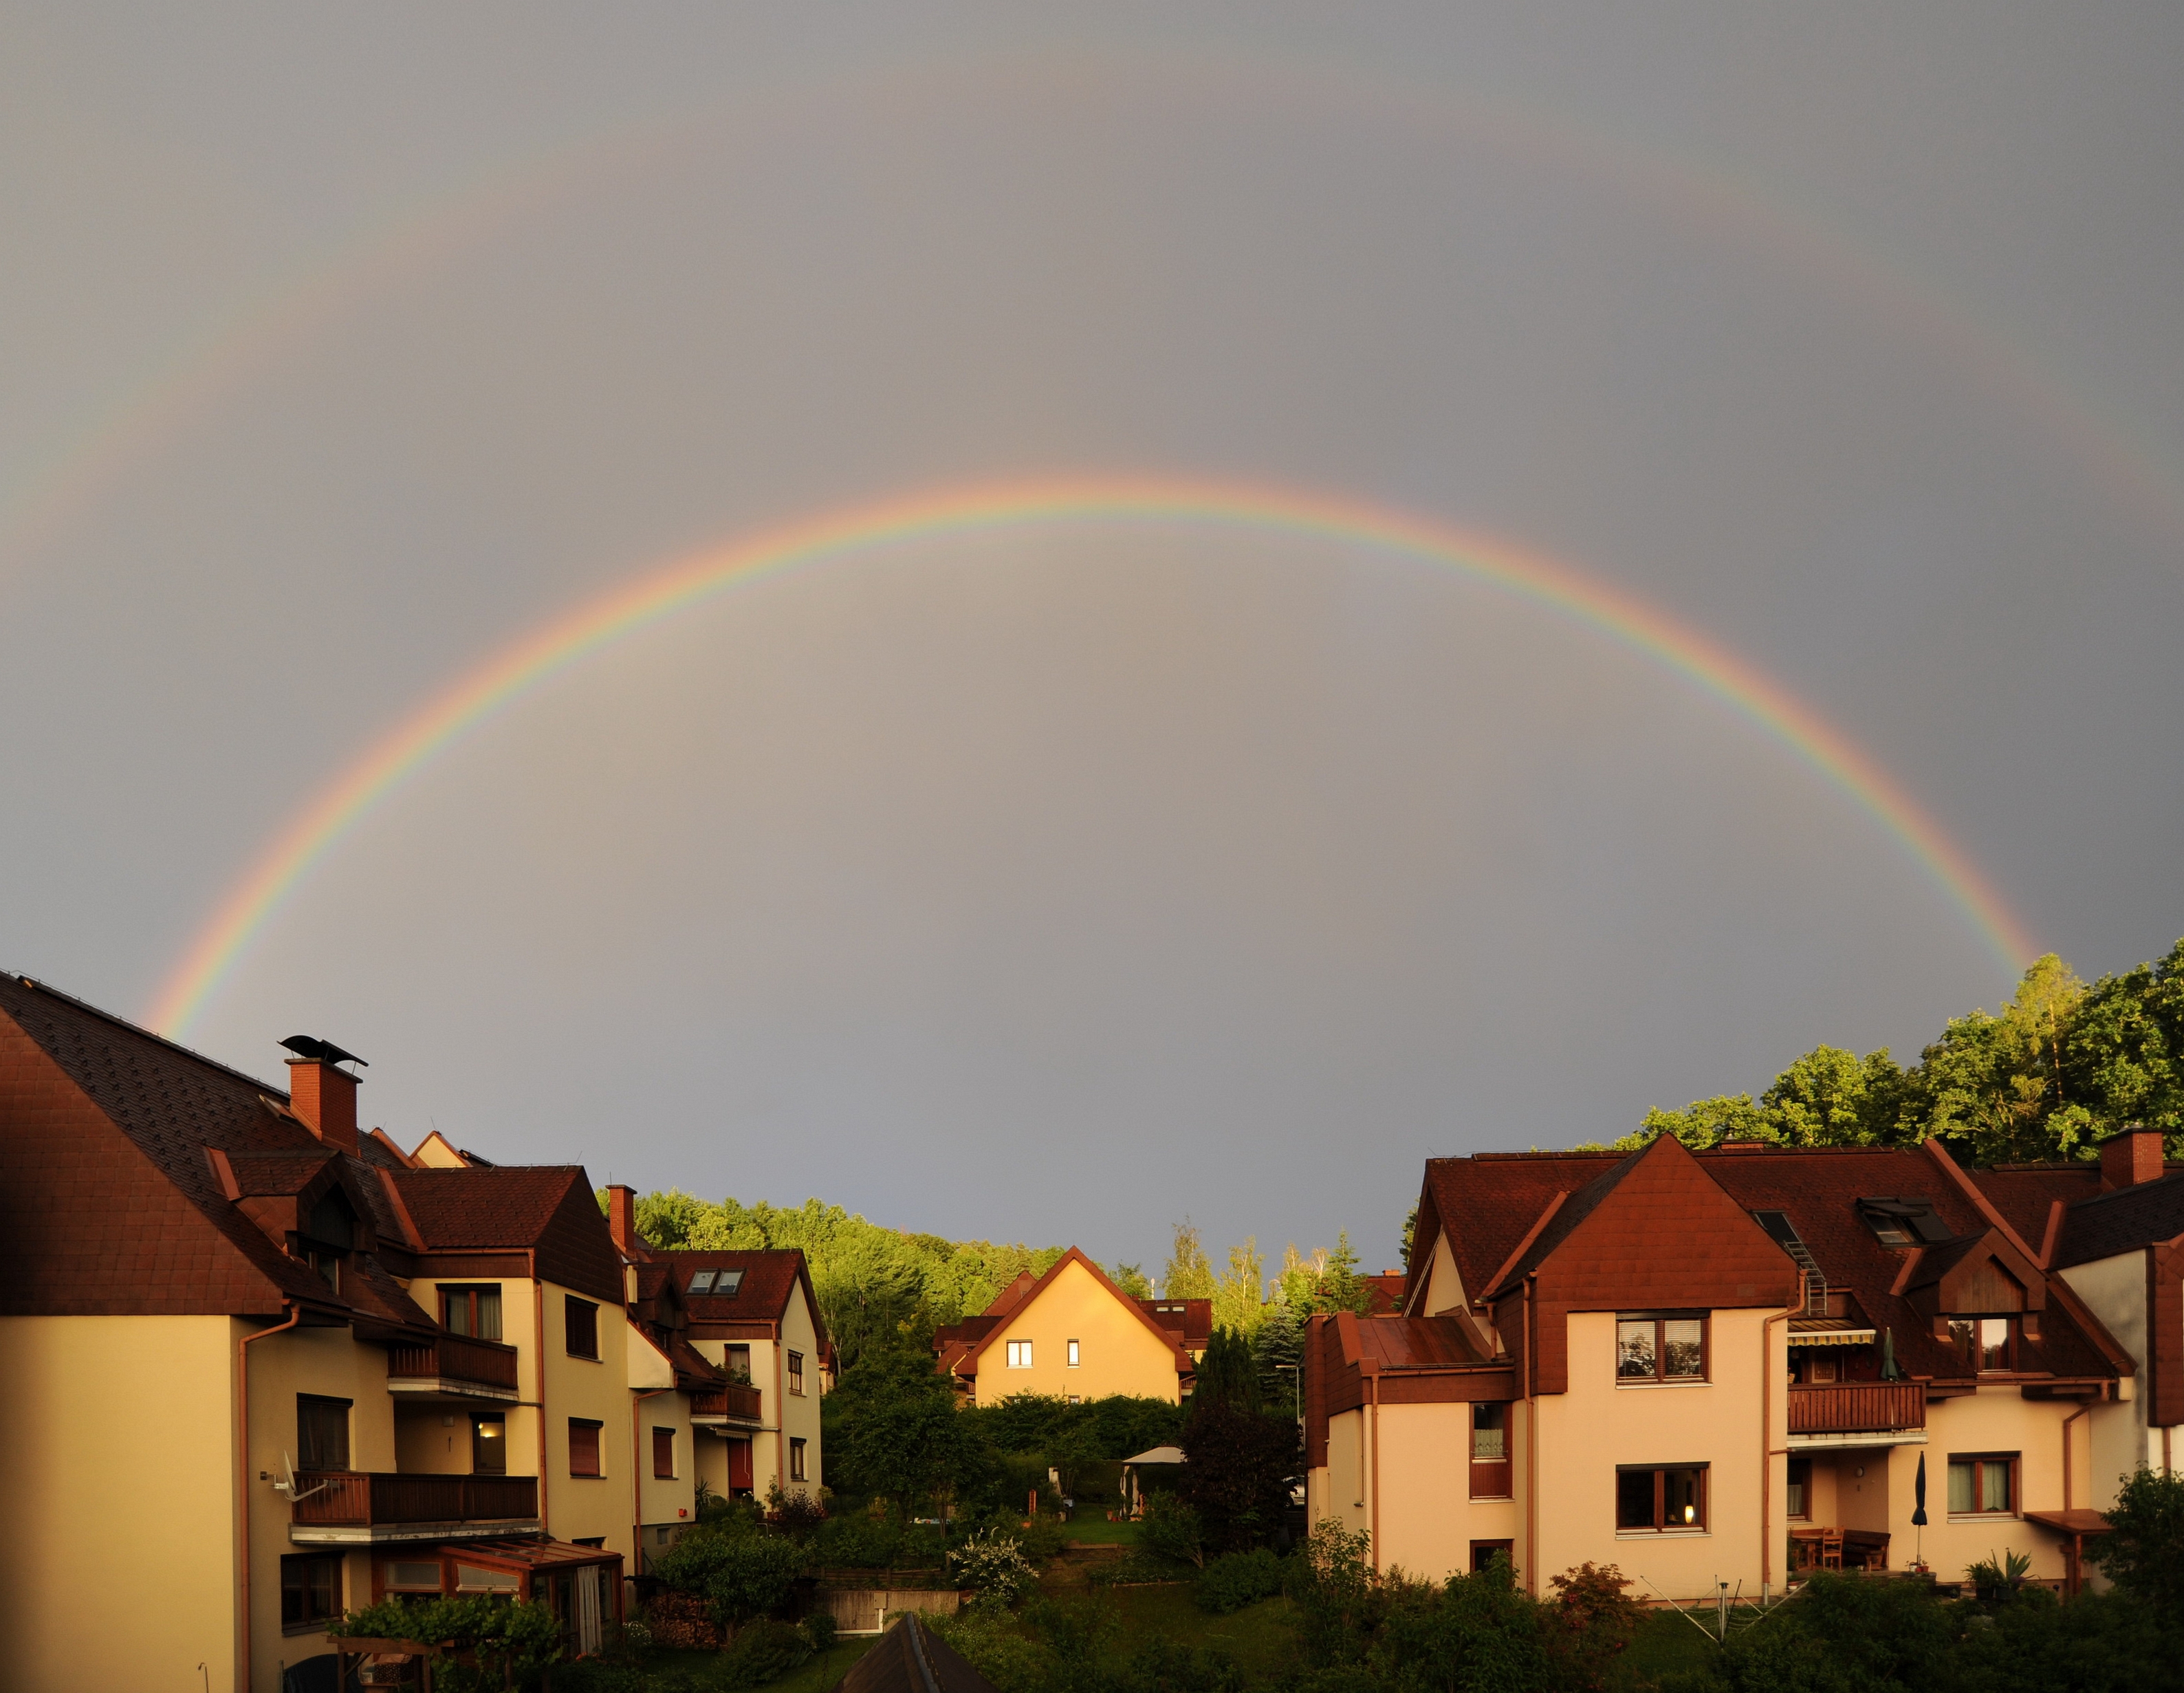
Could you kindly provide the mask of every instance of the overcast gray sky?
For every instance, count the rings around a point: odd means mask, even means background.
[[[2092,975],[2159,954],[2184,929],[2184,11],[2176,7],[1287,6],[0,8],[0,963],[140,1016],[270,838],[404,716],[532,628],[692,551],[883,498],[1039,476],[1125,473],[1243,480],[1401,510],[1551,557],[1717,642],[1844,734],[1926,807],[2033,939]],[[2007,996],[2012,966],[1875,812],[1676,667],[1494,586],[1325,537],[1084,520],[933,537],[751,583],[588,656],[480,725],[360,818],[262,926],[186,1033],[223,1061],[277,1078],[280,1036],[319,1033],[371,1058],[365,1111],[407,1144],[433,1127],[499,1160],[581,1158],[598,1178],[792,1202],[814,1193],[894,1226],[1056,1242],[1153,1261],[1186,1211],[1216,1242],[1356,1239],[1387,1262],[1426,1155],[1613,1137],[1654,1105],[1758,1086],[1817,1041],[1911,1055],[1952,1015]]]

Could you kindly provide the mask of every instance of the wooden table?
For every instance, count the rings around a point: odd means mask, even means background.
[[[1845,1567],[1884,1571],[1888,1568],[1887,1555],[1891,1536],[1887,1532],[1847,1529],[1841,1530]],[[1792,1529],[1790,1533],[1798,1570],[1818,1568],[1821,1541],[1825,1530],[1819,1528]]]

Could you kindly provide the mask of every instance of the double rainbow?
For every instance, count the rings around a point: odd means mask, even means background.
[[[1655,660],[1785,743],[1886,827],[1971,922],[2003,966],[2014,973],[2035,951],[2024,929],[1968,855],[1888,773],[1833,726],[1734,654],[1650,605],[1553,559],[1494,538],[1350,499],[1241,483],[1113,475],[948,487],[835,512],[759,533],[654,571],[537,629],[477,666],[410,716],[315,795],[262,850],[192,940],[146,1016],[149,1026],[178,1038],[185,1034],[259,933],[320,860],[380,801],[454,742],[544,682],[605,648],[741,584],[887,546],[928,537],[1079,521],[1190,523],[1331,539],[1440,565],[1563,615]]]

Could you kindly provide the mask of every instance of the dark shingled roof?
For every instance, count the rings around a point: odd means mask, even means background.
[[[942,1640],[923,1627],[914,1613],[900,1618],[837,1685],[837,1693],[998,1693],[998,1690]]]
[[[802,1286],[823,1354],[827,1337],[801,1249],[696,1250],[649,1249],[649,1264],[666,1267],[678,1285],[694,1329],[744,1323],[778,1323],[785,1317],[791,1290]],[[736,1294],[727,1297],[689,1294],[690,1278],[699,1269],[738,1269],[744,1272]]]
[[[2184,1172],[2138,1185],[2095,1195],[2073,1205],[2066,1214],[2056,1260],[2058,1268],[2084,1263],[2174,1239],[2184,1233]]]

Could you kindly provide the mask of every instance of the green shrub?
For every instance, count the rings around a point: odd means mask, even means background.
[[[785,1537],[724,1523],[690,1528],[653,1562],[653,1573],[671,1590],[703,1597],[715,1623],[729,1630],[779,1609],[806,1562],[805,1551]]]
[[[999,1529],[971,1537],[948,1555],[948,1562],[963,1584],[973,1590],[981,1602],[1004,1607],[1036,1580],[1036,1572],[1024,1556],[1018,1541]]]
[[[815,1540],[818,1559],[822,1564],[844,1568],[885,1568],[894,1562],[902,1546],[905,1531],[892,1518],[857,1517],[832,1518],[820,1528]]]
[[[1149,1497],[1139,1528],[1139,1544],[1156,1557],[1202,1568],[1205,1562],[1204,1529],[1198,1510],[1172,1494],[1162,1493]]]
[[[1261,1548],[1248,1552],[1227,1554],[1208,1562],[1195,1586],[1195,1600],[1201,1608],[1216,1614],[1228,1614],[1281,1591],[1284,1574],[1282,1560],[1270,1550]]]
[[[783,1677],[812,1657],[815,1647],[811,1635],[800,1628],[771,1618],[763,1618],[742,1627],[720,1657],[720,1685],[725,1688],[756,1688]]]
[[[329,1629],[332,1634],[366,1638],[396,1638],[453,1646],[456,1654],[434,1663],[434,1685],[444,1693],[480,1693],[534,1676],[561,1657],[561,1626],[545,1604],[484,1595],[428,1599],[390,1598],[351,1614]]]

